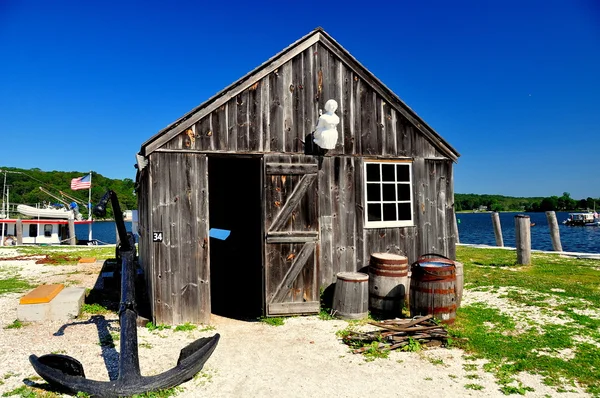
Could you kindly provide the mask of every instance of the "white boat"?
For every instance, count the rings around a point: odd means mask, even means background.
[[[600,220],[597,213],[595,212],[590,212],[570,213],[567,220],[563,221],[563,224],[570,226],[600,226]]]
[[[74,219],[81,220],[81,214],[75,212],[64,207],[60,208],[48,206],[44,207],[35,207],[21,204],[17,206],[17,211],[22,214],[29,217],[36,218],[66,219]]]
[[[65,219],[20,219],[9,218],[0,220],[0,235],[2,239],[0,246],[10,246],[17,245],[18,241],[18,236],[21,234],[22,244],[39,244],[52,245],[69,244],[69,220]],[[74,225],[83,224],[91,224],[92,220],[74,220]],[[20,224],[20,232],[18,230]]]

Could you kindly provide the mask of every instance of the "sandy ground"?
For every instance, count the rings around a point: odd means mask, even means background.
[[[153,331],[140,327],[138,331],[141,370],[143,375],[158,374],[175,366],[181,348],[198,338],[220,333],[220,343],[202,371],[193,379],[182,385],[178,397],[314,397],[318,396],[353,397],[419,397],[446,396],[505,397],[491,374],[482,370],[483,361],[466,360],[463,352],[457,349],[436,348],[417,353],[393,351],[388,358],[367,362],[363,356],[353,354],[336,336],[336,331],[346,328],[347,322],[339,320],[324,321],[315,316],[288,318],[283,326],[271,326],[261,322],[248,322],[214,316],[211,323],[213,330],[176,331],[172,330]],[[118,340],[115,348],[102,347],[99,342],[102,337],[118,331],[118,319],[116,314],[55,322],[31,323],[19,329],[4,329],[16,319],[16,310],[21,294],[7,294],[0,297],[0,395],[26,384],[42,383],[27,360],[30,354],[60,353],[72,356],[82,362],[87,378],[105,381],[115,377],[118,370]],[[11,273],[17,273],[35,283],[65,282],[70,285],[94,287],[102,263],[62,266],[40,265],[31,260],[8,261],[0,259],[0,277],[4,278]],[[555,390],[543,384],[537,375],[520,374],[518,380],[535,390],[526,396],[539,397],[559,395]],[[588,396],[580,389],[574,387],[572,392],[560,393],[561,397]],[[472,390],[469,385],[480,385],[482,390]],[[469,301],[468,289],[462,299]]]

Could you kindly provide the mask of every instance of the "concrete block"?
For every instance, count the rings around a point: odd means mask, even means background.
[[[50,303],[51,313],[50,315],[52,320],[74,319],[80,314],[80,311],[85,299],[85,288],[81,287],[67,287],[56,296]]]
[[[39,304],[19,304],[17,308],[17,319],[24,322],[36,322],[48,320],[50,316],[50,303],[41,303]]]
[[[85,288],[79,287],[67,287],[58,293],[49,303],[33,304],[19,304],[17,308],[17,317],[20,321],[31,322],[35,322],[51,320],[66,320],[76,318],[79,314],[85,299]]]

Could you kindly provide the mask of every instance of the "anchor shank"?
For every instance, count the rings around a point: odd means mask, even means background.
[[[135,255],[135,248],[132,250],[121,250],[122,263],[121,282],[121,299],[119,313],[120,329],[120,355],[119,380],[136,378],[141,376],[139,364],[137,330],[137,310],[135,304],[135,267],[134,263]]]

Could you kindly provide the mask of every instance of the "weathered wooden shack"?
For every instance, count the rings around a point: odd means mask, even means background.
[[[455,258],[453,164],[460,155],[397,96],[319,27],[144,142],[138,155],[137,191],[139,200],[140,260],[145,271],[154,321],[169,324],[208,322],[211,313],[234,316],[306,314],[318,312],[320,293],[334,282],[337,272],[359,270],[367,266],[372,252],[392,252],[406,255],[411,263],[421,254],[433,252]],[[305,153],[304,143],[317,124],[321,109],[329,98],[338,101],[339,137],[336,147],[321,157]],[[225,241],[208,236],[211,227],[232,231]]]

